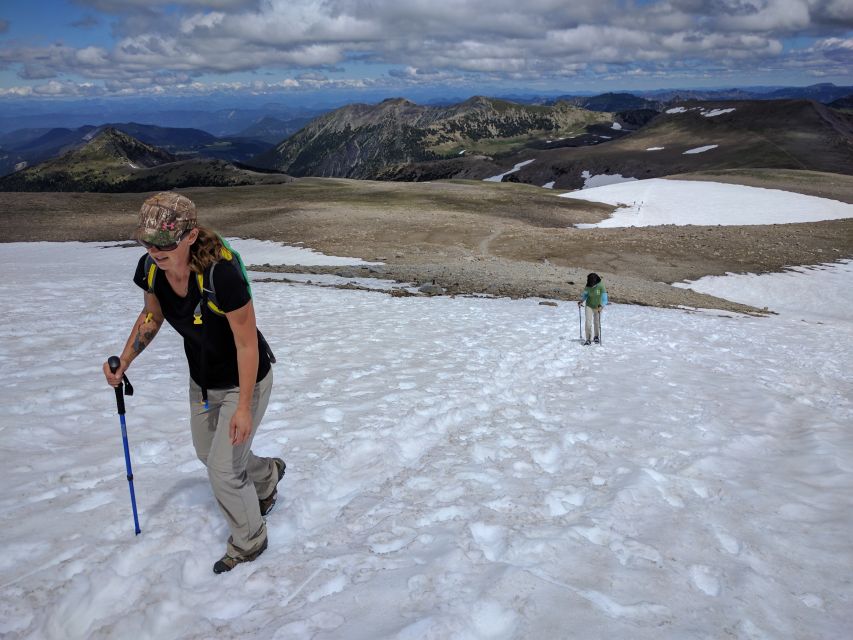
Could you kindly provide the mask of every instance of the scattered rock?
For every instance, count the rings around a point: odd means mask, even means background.
[[[558,305],[556,302],[548,301],[541,301],[540,300],[539,305],[545,306],[558,307]]]
[[[446,292],[442,287],[436,284],[425,284],[419,288],[419,292],[429,295],[442,295]]]

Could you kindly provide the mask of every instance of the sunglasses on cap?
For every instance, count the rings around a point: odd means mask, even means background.
[[[154,249],[163,252],[169,252],[175,250],[179,245],[182,240],[191,229],[188,229],[183,231],[177,239],[173,242],[168,244],[162,245],[149,242],[139,239],[137,241],[140,245],[147,249]]]

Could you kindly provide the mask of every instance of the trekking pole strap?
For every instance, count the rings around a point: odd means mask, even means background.
[[[125,410],[124,395],[132,396],[134,392],[131,384],[125,373],[123,374],[121,383],[115,387],[117,410],[119,415],[125,415]],[[112,356],[108,358],[108,365],[112,373],[116,372],[120,366],[121,362],[118,356]]]

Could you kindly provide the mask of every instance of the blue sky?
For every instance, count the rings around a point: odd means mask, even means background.
[[[853,84],[853,3],[849,0],[598,0],[592,3],[557,0],[234,0],[5,0],[0,6],[0,99],[132,96],[197,96],[224,94],[282,95],[324,91],[397,95],[435,90],[454,95],[521,90],[559,92],[768,85]]]

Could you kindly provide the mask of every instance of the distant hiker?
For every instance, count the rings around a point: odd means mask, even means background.
[[[240,563],[255,560],[267,547],[265,516],[275,504],[278,484],[286,468],[281,458],[259,458],[251,452],[251,443],[269,402],[273,379],[271,364],[275,359],[257,328],[250,287],[238,255],[214,232],[198,224],[195,205],[187,198],[174,192],[164,192],[148,198],[141,207],[135,238],[147,251],[138,262],[133,280],[144,292],[144,307],[135,323],[120,357],[121,365],[113,374],[105,362],[104,371],[109,385],[117,386],[131,363],[153,340],[165,320],[182,336],[190,374],[189,387],[191,432],[196,454],[206,466],[213,493],[230,530],[226,554],[212,566],[215,573],[227,572]]]
[[[601,313],[604,306],[608,304],[608,296],[603,283],[599,275],[595,273],[590,273],[587,277],[586,286],[582,293],[581,298],[578,302],[579,307],[586,303],[585,318],[585,345],[591,344],[591,340],[596,343],[600,343],[601,331]],[[593,322],[594,324],[594,339],[593,336]]]

